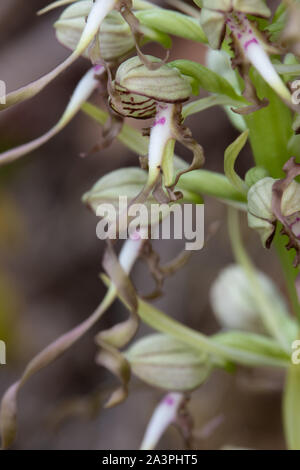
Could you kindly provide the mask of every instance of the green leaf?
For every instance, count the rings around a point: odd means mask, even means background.
[[[246,144],[248,137],[250,131],[246,130],[230,145],[226,149],[224,157],[224,170],[225,174],[228,179],[237,190],[241,192],[246,192],[246,186],[244,182],[235,171],[234,166],[237,158],[240,152]]]
[[[272,34],[270,39],[273,41],[277,41],[279,38],[279,36],[287,22],[287,12],[286,7],[282,2],[277,9],[275,13],[273,18],[272,23],[265,26],[264,30],[267,31]]]
[[[207,91],[211,93],[215,93],[219,95],[224,95],[239,103],[249,104],[245,99],[245,98],[238,94],[227,80],[206,67],[196,62],[188,60],[176,60],[170,63],[170,65],[179,69],[182,74],[191,76],[198,81],[200,87]]]
[[[166,34],[162,32],[149,27],[144,25],[141,25],[141,30],[144,35],[144,40],[146,44],[149,41],[157,42],[167,49],[171,49],[172,45],[172,41],[170,37]]]
[[[269,105],[248,115],[243,116],[250,132],[249,137],[255,160],[256,165],[265,167],[269,172],[270,176],[276,178],[285,176],[282,169],[287,160],[293,156],[287,149],[288,143],[293,134],[292,125],[292,114],[290,110],[255,70],[251,70],[250,75],[252,81],[256,89],[259,99],[267,98],[269,101]]]
[[[141,24],[152,28],[162,32],[202,43],[207,43],[206,37],[197,19],[188,16],[181,13],[160,8],[156,8],[147,10],[135,12],[135,15],[139,20]]]
[[[294,365],[289,368],[287,376],[284,394],[283,409],[283,413],[285,433],[288,447],[291,450],[300,450],[300,399],[299,401],[300,393],[300,365]]]
[[[293,126],[293,130],[298,134],[299,134],[300,124],[300,114],[297,114],[294,121]]]
[[[241,103],[234,100],[224,95],[212,95],[210,96],[193,101],[184,106],[183,109],[182,114],[185,120],[189,116],[200,112],[210,108],[214,106],[237,106],[241,104]]]

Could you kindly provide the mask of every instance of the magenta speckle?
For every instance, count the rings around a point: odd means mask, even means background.
[[[253,44],[259,44],[256,38],[252,38],[252,39],[247,41],[244,45],[244,49],[247,50],[250,45]]]
[[[102,71],[103,67],[103,66],[99,64],[94,66],[94,70],[95,72],[99,72]]]
[[[159,119],[154,121],[153,126],[153,127],[157,125],[164,125],[166,123],[166,119],[167,118],[163,117]]]
[[[240,33],[238,33],[238,39],[241,39],[242,38],[242,34]]]
[[[161,118],[158,122],[159,124],[164,125],[166,122],[166,118],[165,117]]]
[[[134,231],[136,232],[132,233],[130,239],[131,237],[131,240],[135,241],[139,241],[141,237],[140,233],[138,231]]]
[[[164,401],[166,405],[171,406],[174,404],[174,399],[172,397],[168,396],[167,396]]]

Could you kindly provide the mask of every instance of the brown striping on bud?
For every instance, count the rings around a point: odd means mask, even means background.
[[[138,119],[148,119],[154,117],[156,113],[156,107],[157,103],[154,99],[132,93],[131,93],[125,88],[117,84],[116,83],[114,88],[116,93],[120,98],[122,109],[118,106],[112,98],[111,102],[111,106],[115,112],[119,114]]]

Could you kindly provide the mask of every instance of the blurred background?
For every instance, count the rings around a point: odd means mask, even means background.
[[[0,169],[0,338],[7,343],[7,365],[0,367],[0,395],[19,376],[28,361],[47,344],[86,318],[97,307],[106,290],[99,279],[104,244],[96,238],[96,218],[81,202],[81,196],[103,175],[115,168],[138,165],[138,158],[116,142],[110,147],[84,159],[79,156],[101,141],[101,129],[85,115],[79,114],[64,131],[39,150],[17,162]],[[138,448],[151,413],[163,393],[133,378],[129,397],[125,403],[111,410],[103,410],[102,405],[115,381],[114,377],[94,364],[96,327],[62,358],[30,380],[19,395],[19,429],[15,449],[133,449]],[[195,449],[217,449],[223,446],[234,446],[262,449],[284,449],[281,419],[281,391],[283,377],[275,371],[248,371],[240,368],[232,376],[221,371],[214,372],[206,384],[192,394],[189,406],[195,421]],[[0,6],[0,79],[7,82],[8,92],[48,72],[68,55],[68,51],[57,43],[52,25],[62,10],[57,10],[43,17],[36,17],[36,11],[46,5],[49,0],[2,0]],[[165,283],[165,296],[154,303],[169,315],[198,330],[211,335],[219,329],[209,303],[209,286],[221,269],[233,261],[226,229],[226,207],[208,197],[205,202],[206,228],[216,221],[220,223],[219,231],[203,250],[195,253],[187,266]],[[83,58],[76,63],[35,98],[0,114],[0,149],[4,150],[35,138],[50,128],[62,113],[74,87],[89,65]],[[238,136],[221,109],[213,108],[189,119],[189,124],[196,139],[203,145],[206,155],[206,168],[222,172],[224,149]],[[274,253],[263,251],[256,235],[245,229],[244,240],[258,267],[263,268],[284,292],[283,282]],[[205,48],[196,43],[174,39],[171,59],[185,58],[205,63]],[[139,262],[132,276],[140,292],[151,292],[152,282],[144,265]],[[183,449],[184,444],[176,429],[170,428],[158,446],[163,449]],[[99,324],[98,329],[104,328],[127,316],[125,310],[117,301]],[[163,242],[157,245],[164,261],[173,258],[180,248],[177,242]],[[242,176],[252,164],[251,151],[247,147],[239,159],[238,170]],[[161,50],[151,45],[147,50],[161,55]],[[139,337],[150,331],[141,326]],[[188,160],[191,156],[180,150],[181,156]]]

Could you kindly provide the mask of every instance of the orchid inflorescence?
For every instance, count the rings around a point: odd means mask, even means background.
[[[211,336],[189,329],[157,309],[138,294],[130,278],[130,272],[139,257],[145,258],[158,286],[157,293],[161,293],[164,278],[172,274],[188,260],[184,253],[164,267],[145,236],[150,227],[143,226],[125,241],[118,256],[112,239],[108,241],[103,263],[102,279],[108,288],[106,295],[95,312],[82,323],[52,343],[29,363],[20,379],[9,388],[2,399],[0,422],[3,449],[11,446],[16,435],[17,394],[30,377],[60,356],[96,324],[117,297],[129,310],[129,319],[97,334],[96,343],[100,347],[95,361],[113,372],[120,383],[105,405],[111,407],[126,399],[132,373],[148,384],[169,392],[154,412],[141,447],[154,448],[168,424],[175,423],[192,434],[191,420],[187,418],[187,393],[201,386],[216,367],[230,369],[235,364],[251,367],[273,366],[285,369],[288,377],[285,390],[284,412],[287,443],[290,448],[300,449],[300,410],[295,398],[300,391],[299,371],[290,363],[291,344],[297,337],[300,327],[300,185],[297,178],[300,174],[299,106],[292,99],[293,77],[300,74],[300,1],[281,2],[276,12],[263,0],[194,0],[194,8],[177,0],[176,5],[182,12],[163,8],[144,0],[63,0],[52,3],[39,13],[44,14],[58,7],[67,6],[54,25],[58,41],[72,51],[67,59],[46,75],[7,95],[5,104],[0,104],[0,111],[33,97],[82,55],[90,62],[89,69],[77,85],[61,118],[48,132],[32,141],[0,154],[0,166],[12,162],[45,144],[66,126],[80,110],[103,126],[103,145],[107,146],[116,138],[141,157],[141,167],[118,169],[100,179],[83,197],[83,202],[96,213],[99,204],[116,200],[121,195],[127,196],[131,204],[138,202],[151,205],[156,200],[165,204],[188,201],[202,204],[204,194],[214,197],[229,207],[229,232],[236,264],[225,268],[213,284],[210,295],[213,310],[224,331]],[[204,150],[184,122],[187,117],[216,105],[222,106],[241,134],[224,152],[224,176],[204,169]],[[247,213],[249,226],[258,232],[265,247],[270,248],[273,241],[280,253],[291,301],[290,306],[270,278],[256,269],[245,250],[240,237],[238,211]],[[206,45],[208,67],[186,59],[168,61],[172,35]],[[255,163],[243,180],[235,171],[235,161],[248,139],[251,145]],[[143,45],[155,41],[167,50],[163,59],[143,54]],[[194,153],[190,167],[173,153],[177,141]],[[128,345],[137,331],[141,320],[158,332]],[[150,126],[141,133],[126,123],[125,118],[151,120]],[[97,91],[107,105],[105,110],[86,102]],[[211,95],[188,102],[201,88]],[[287,250],[293,251],[294,266]],[[282,247],[286,235],[288,239],[287,247]],[[118,225],[118,235],[124,227]],[[291,307],[297,318],[290,315]]]

